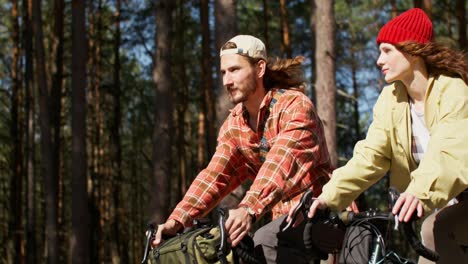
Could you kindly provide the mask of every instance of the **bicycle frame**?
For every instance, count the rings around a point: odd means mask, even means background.
[[[313,224],[319,221],[335,226],[344,226],[349,227],[353,225],[358,225],[366,222],[372,226],[372,232],[373,241],[371,247],[372,248],[368,263],[375,264],[384,263],[385,260],[399,261],[395,263],[412,263],[411,261],[401,257],[393,251],[387,253],[383,237],[380,231],[376,226],[369,222],[376,220],[381,220],[389,222],[398,221],[391,213],[383,213],[372,209],[361,213],[345,212],[338,216],[334,215],[328,209],[324,210],[318,210],[314,219],[308,219],[304,231],[304,243],[307,249],[312,250],[314,249],[313,241],[311,232]],[[408,222],[397,222],[401,226],[410,245],[418,254],[432,261],[436,261],[439,257],[437,253],[425,247],[418,238],[413,227],[413,223],[418,217],[414,217]],[[312,202],[312,196],[311,191],[307,191],[303,196],[292,216],[293,220],[289,223],[293,223],[295,218],[301,211],[307,217],[308,210]],[[396,201],[399,195],[395,188],[390,188],[389,192],[392,204]],[[290,227],[288,225],[284,230]]]

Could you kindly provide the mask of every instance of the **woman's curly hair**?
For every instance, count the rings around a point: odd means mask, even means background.
[[[395,44],[397,49],[408,54],[421,57],[424,61],[430,74],[436,75],[443,74],[448,76],[461,78],[468,85],[468,68],[467,57],[465,52],[456,51],[450,48],[434,42],[423,44],[411,41]]]

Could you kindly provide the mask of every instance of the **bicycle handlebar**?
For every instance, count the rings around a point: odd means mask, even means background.
[[[145,249],[144,252],[143,258],[141,262],[141,264],[146,264],[148,260],[149,254],[151,250],[151,242],[155,234],[155,226],[152,224],[148,224],[147,230],[145,235],[146,235]]]
[[[436,262],[439,258],[439,254],[436,252],[424,246],[420,240],[418,238],[417,234],[416,234],[412,224],[413,220],[410,220],[410,222],[402,223],[402,227],[410,245],[419,255],[425,258],[434,262]]]
[[[348,226],[358,221],[382,220],[385,221],[394,221],[395,219],[394,215],[390,212],[380,212],[376,210],[370,210],[358,213],[350,212],[347,211],[342,213],[337,216],[331,216],[330,211],[328,210],[317,210],[313,219],[308,219],[304,231],[304,243],[307,249],[314,249],[315,247],[313,243],[311,231],[314,224],[320,221],[324,221],[336,227],[340,225],[340,223]],[[436,262],[439,258],[438,253],[424,246],[418,237],[414,229],[413,223],[418,218],[414,215],[409,222],[399,222],[411,247],[421,256],[427,259]],[[297,212],[302,211],[306,217],[311,201],[307,201],[302,198],[300,203],[296,209]],[[391,201],[395,202],[399,195],[397,191],[393,188],[390,188],[389,192],[390,192]],[[313,195],[308,191],[302,196],[310,199]],[[294,222],[294,217],[298,214],[295,213],[291,222]]]

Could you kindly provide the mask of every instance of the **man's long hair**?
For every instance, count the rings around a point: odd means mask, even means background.
[[[272,58],[268,58],[265,75],[263,79],[264,86],[267,91],[273,88],[292,89],[298,90],[304,92],[306,87],[305,83],[304,72],[302,66],[302,62],[306,59],[302,56],[298,56],[292,59]]]
[[[468,66],[466,52],[456,51],[450,48],[434,42],[423,44],[411,41],[395,44],[397,49],[408,54],[421,57],[424,61],[428,70],[429,74],[436,75],[444,74],[448,76],[461,78],[468,85]]]

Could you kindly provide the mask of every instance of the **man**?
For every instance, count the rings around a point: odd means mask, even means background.
[[[227,42],[220,50],[220,68],[224,87],[228,92],[232,103],[236,105],[220,129],[216,151],[207,168],[200,172],[181,201],[164,224],[159,225],[152,246],[158,246],[162,241],[162,234],[171,235],[192,224],[193,219],[202,217],[215,207],[222,199],[248,178],[254,181],[237,208],[229,211],[226,227],[232,246],[236,246],[249,231],[253,223],[267,212],[272,211],[273,222],[258,230],[254,236],[255,245],[263,251],[268,263],[281,263],[283,258],[292,261],[296,255],[300,263],[306,262],[308,258],[302,249],[302,243],[297,247],[289,243],[286,251],[281,251],[276,234],[280,232],[280,225],[284,222],[285,215],[306,189],[313,189],[316,195],[320,194],[322,186],[328,181],[331,172],[329,157],[323,133],[323,127],[309,98],[303,93],[304,81],[301,65],[303,57],[292,59],[280,59],[267,63],[267,54],[263,42],[253,36],[245,35],[238,35]],[[302,233],[296,233],[297,241],[302,241]],[[286,253],[296,251],[293,257]]]

